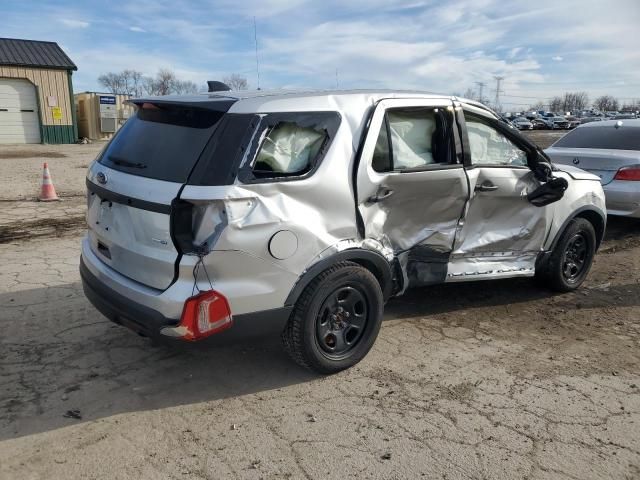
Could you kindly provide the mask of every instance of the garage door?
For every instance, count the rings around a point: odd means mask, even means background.
[[[35,87],[29,82],[25,80],[8,79],[0,78],[0,144],[23,143],[40,143],[40,132],[38,107]]]

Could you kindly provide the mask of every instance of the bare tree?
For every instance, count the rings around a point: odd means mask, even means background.
[[[140,72],[135,70],[127,69],[120,72],[110,72],[100,75],[98,82],[109,92],[115,94],[124,94],[140,98],[143,94],[156,95],[183,94],[192,94],[198,92],[198,86],[192,81],[178,79],[173,71],[168,69],[160,69],[154,77],[146,77]]]
[[[145,88],[148,94],[162,96],[171,94],[176,81],[177,80],[174,72],[167,69],[160,69],[154,78],[149,77],[145,79]]]
[[[172,94],[192,94],[198,92],[198,87],[194,82],[187,80],[179,80],[176,76],[174,72],[168,69],[160,69],[154,78],[147,77],[144,81],[146,90],[150,95],[156,95],[160,96]]]
[[[551,111],[554,112],[558,112],[562,110],[563,108],[564,101],[562,97],[556,96],[551,99],[550,102],[549,106]]]
[[[619,101],[614,97],[609,95],[605,95],[599,97],[594,101],[593,106],[597,109],[601,111],[617,111],[619,107]]]
[[[223,82],[227,85],[233,90],[248,90],[248,82],[246,78],[238,74],[232,72],[232,74],[223,78]]]
[[[197,85],[193,82],[188,80],[181,81],[176,79],[172,86],[171,92],[175,94],[194,94],[198,93],[198,89]]]
[[[109,92],[115,94],[123,94],[133,96],[140,96],[144,93],[143,84],[143,75],[140,71],[126,69],[121,72],[109,72],[100,76],[97,81]]]
[[[529,110],[534,111],[538,111],[546,109],[545,108],[545,104],[541,101],[539,101],[529,106]]]
[[[123,79],[121,73],[109,72],[99,76],[98,81],[109,93],[118,94],[122,93],[123,85]]]
[[[143,95],[144,91],[143,79],[143,75],[140,71],[125,69],[121,74],[123,78],[124,84],[124,93],[125,93],[134,97],[139,97]]]

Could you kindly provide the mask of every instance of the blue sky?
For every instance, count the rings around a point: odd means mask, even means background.
[[[160,68],[172,68],[181,77],[203,86],[207,79],[219,79],[230,73],[240,73],[248,78],[251,88],[257,86],[253,18],[257,23],[261,88],[333,88],[338,84],[340,88],[413,88],[444,93],[464,93],[469,87],[477,89],[476,82],[485,82],[484,96],[495,96],[495,75],[504,75],[502,104],[515,109],[566,91],[586,90],[592,98],[605,92],[623,99],[640,98],[640,0],[525,0],[479,0],[394,2],[381,0],[322,1],[292,0],[186,0],[72,1],[2,0],[3,19],[0,36],[57,41],[80,68],[74,75],[75,91],[98,90],[97,77],[103,72],[134,68],[150,76]]]

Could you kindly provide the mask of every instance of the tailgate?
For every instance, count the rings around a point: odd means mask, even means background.
[[[137,192],[135,197],[102,188],[88,180],[88,205],[87,218],[88,234],[92,251],[106,264],[118,272],[136,281],[157,289],[166,289],[173,281],[178,253],[173,244],[170,233],[170,202],[178,194],[181,184],[165,185],[170,182],[159,182],[165,186],[161,195],[151,193],[148,184],[154,180],[134,178],[130,182]],[[122,192],[122,177],[128,175],[98,166],[91,169],[118,179]],[[140,196],[157,200],[153,202],[146,200],[138,200]],[[139,195],[146,190],[146,195]],[[90,170],[90,177],[94,176]]]

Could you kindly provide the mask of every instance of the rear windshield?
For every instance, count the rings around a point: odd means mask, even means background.
[[[99,160],[100,163],[110,168],[139,176],[174,182],[184,183],[225,112],[175,105],[145,103],[138,107],[136,114],[123,125],[111,141]]]
[[[622,150],[640,150],[640,128],[624,127],[616,128],[612,126],[601,127],[594,127],[578,128],[567,134],[553,145],[554,147],[569,148],[617,149]]]

